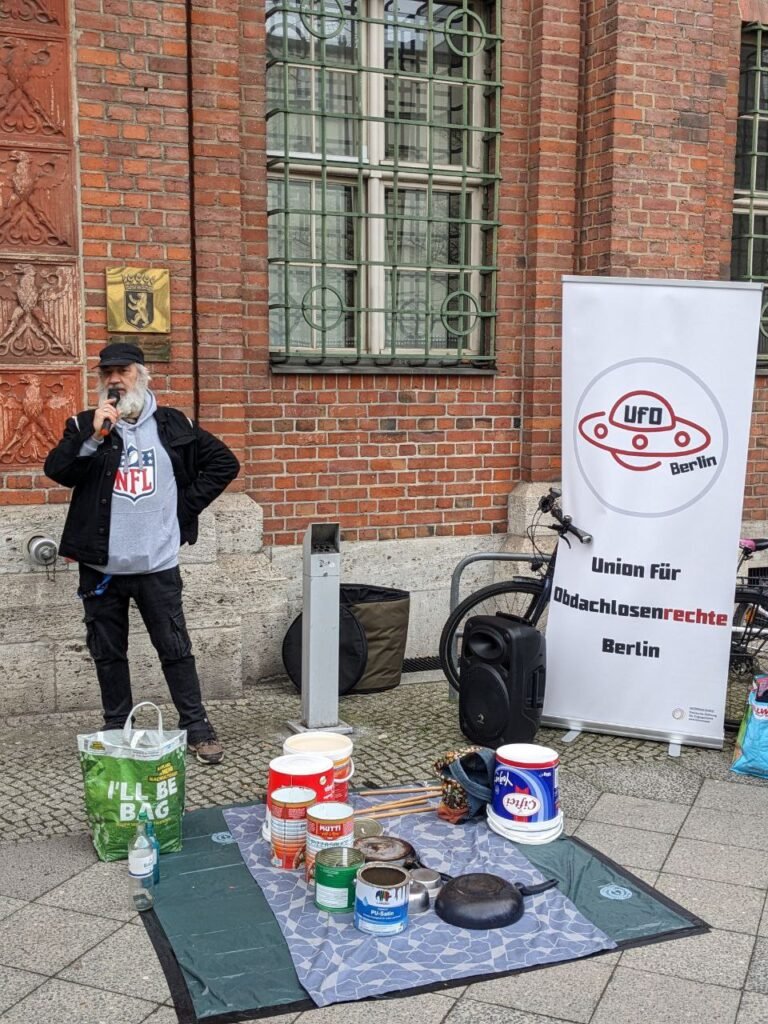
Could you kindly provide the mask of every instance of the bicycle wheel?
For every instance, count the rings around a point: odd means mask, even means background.
[[[459,666],[464,628],[467,619],[477,615],[500,615],[533,625],[543,632],[546,626],[547,608],[543,609],[536,621],[532,621],[532,615],[543,588],[542,581],[534,579],[529,580],[519,578],[491,584],[471,594],[455,608],[446,621],[440,638],[439,655],[442,669],[452,687],[459,692]]]
[[[768,594],[757,588],[738,587],[736,591],[732,627],[727,698],[725,721],[732,726],[740,721],[753,676],[768,673]]]

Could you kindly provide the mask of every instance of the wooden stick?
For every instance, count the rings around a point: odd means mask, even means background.
[[[436,811],[436,807],[430,804],[423,806],[400,809],[394,809],[377,814],[375,813],[368,814],[367,817],[375,819],[382,819],[404,815],[423,813],[430,811]]]
[[[390,788],[385,788],[361,791],[356,795],[365,796],[388,795],[395,795],[412,793],[425,794],[441,792],[442,786],[434,786],[426,787],[416,786],[414,787]]]
[[[384,802],[357,811],[355,815],[366,816],[374,812],[412,805],[425,802],[430,799],[435,799],[436,795],[428,795],[424,796],[414,796],[399,800]]]

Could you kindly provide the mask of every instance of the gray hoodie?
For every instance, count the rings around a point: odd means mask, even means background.
[[[120,466],[116,473],[111,505],[109,556],[107,566],[93,566],[105,574],[127,574],[155,572],[172,568],[178,564],[180,536],[177,514],[177,489],[170,458],[160,442],[154,415],[157,405],[154,395],[148,390],[144,408],[134,424],[120,418],[113,428],[120,434],[123,444]],[[99,445],[89,440],[82,446],[81,456],[96,451]]]

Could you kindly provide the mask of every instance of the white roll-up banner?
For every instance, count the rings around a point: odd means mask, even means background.
[[[563,508],[577,526],[593,535],[592,544],[559,542],[547,630],[547,673],[544,722],[551,725],[714,747],[722,746],[732,616],[762,294],[760,284],[568,277],[563,279],[562,419]]]

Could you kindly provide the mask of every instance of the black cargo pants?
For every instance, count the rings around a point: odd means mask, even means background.
[[[179,716],[179,727],[187,730],[189,741],[205,737],[210,729],[202,702],[200,684],[182,607],[182,578],[178,567],[154,573],[114,575],[100,595],[94,593],[104,578],[104,573],[80,564],[80,593],[83,603],[88,647],[96,667],[103,705],[105,728],[122,728],[133,706],[128,656],[129,602],[133,599],[140,613],[152,643],[158,653],[164,675]]]

